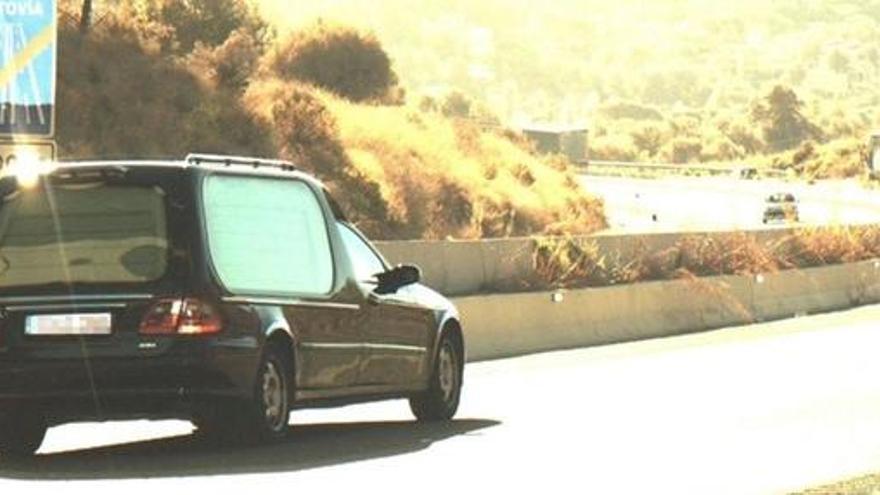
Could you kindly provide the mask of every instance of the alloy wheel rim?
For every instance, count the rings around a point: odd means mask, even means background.
[[[455,392],[457,377],[455,357],[450,345],[447,344],[442,347],[439,357],[439,384],[442,395],[445,402],[449,403],[452,399]]]
[[[284,387],[282,379],[277,367],[274,362],[268,361],[263,376],[262,384],[264,412],[267,425],[273,430],[277,430],[284,426],[282,422],[284,418]]]

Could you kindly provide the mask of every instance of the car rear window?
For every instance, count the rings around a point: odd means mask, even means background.
[[[44,184],[35,189],[14,191],[0,202],[0,289],[48,284],[113,283],[147,282],[159,279],[166,272],[168,244],[164,193],[158,187],[103,184],[49,185]]]

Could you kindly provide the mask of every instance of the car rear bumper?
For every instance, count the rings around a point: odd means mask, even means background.
[[[225,398],[246,398],[251,394],[259,358],[259,350],[255,340],[251,345],[215,340],[170,343],[164,349],[128,357],[75,357],[53,358],[43,356],[0,354],[0,408],[23,407],[37,409],[58,422],[91,419],[110,419],[118,417],[186,417],[203,404]]]

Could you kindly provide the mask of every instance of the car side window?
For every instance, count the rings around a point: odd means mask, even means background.
[[[384,272],[386,268],[383,262],[367,244],[351,227],[344,223],[338,222],[337,225],[346,250],[352,263],[355,277],[359,282],[376,283],[376,274]]]
[[[315,193],[303,181],[295,180],[215,174],[208,177],[204,185],[204,209],[209,251],[216,271],[222,283],[232,292],[242,294],[295,294],[322,295],[331,292],[334,276],[334,268],[327,227],[322,209]]]

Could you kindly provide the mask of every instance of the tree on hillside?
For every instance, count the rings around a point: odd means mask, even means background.
[[[471,110],[473,103],[469,98],[459,91],[453,91],[445,97],[442,105],[441,110],[444,115],[448,117],[467,118],[471,116]]]
[[[190,52],[198,42],[212,48],[224,43],[233,32],[240,31],[246,32],[259,42],[266,44],[271,40],[272,33],[268,25],[260,16],[253,5],[245,0],[149,0],[148,14],[150,18],[173,28],[179,52]]]
[[[179,155],[194,150],[245,155],[268,155],[275,149],[267,130],[257,123],[234,94],[214,90],[201,83],[185,63],[156,49],[166,40],[164,31],[134,15],[128,5],[102,7],[99,21],[90,25],[88,36],[80,34],[78,12],[82,4],[78,1],[61,3],[65,14],[59,21],[57,97],[57,137],[60,154],[69,158]]]
[[[764,139],[771,151],[781,151],[795,148],[808,139],[821,137],[821,130],[809,121],[802,113],[803,104],[792,89],[778,84],[763,98],[754,104],[751,111],[752,121],[762,127]]]
[[[283,79],[302,81],[330,91],[355,102],[376,101],[398,103],[401,92],[398,86],[398,78],[392,68],[391,61],[376,37],[347,27],[332,26],[320,22],[292,35],[286,42],[280,43],[269,57],[268,68]]]

